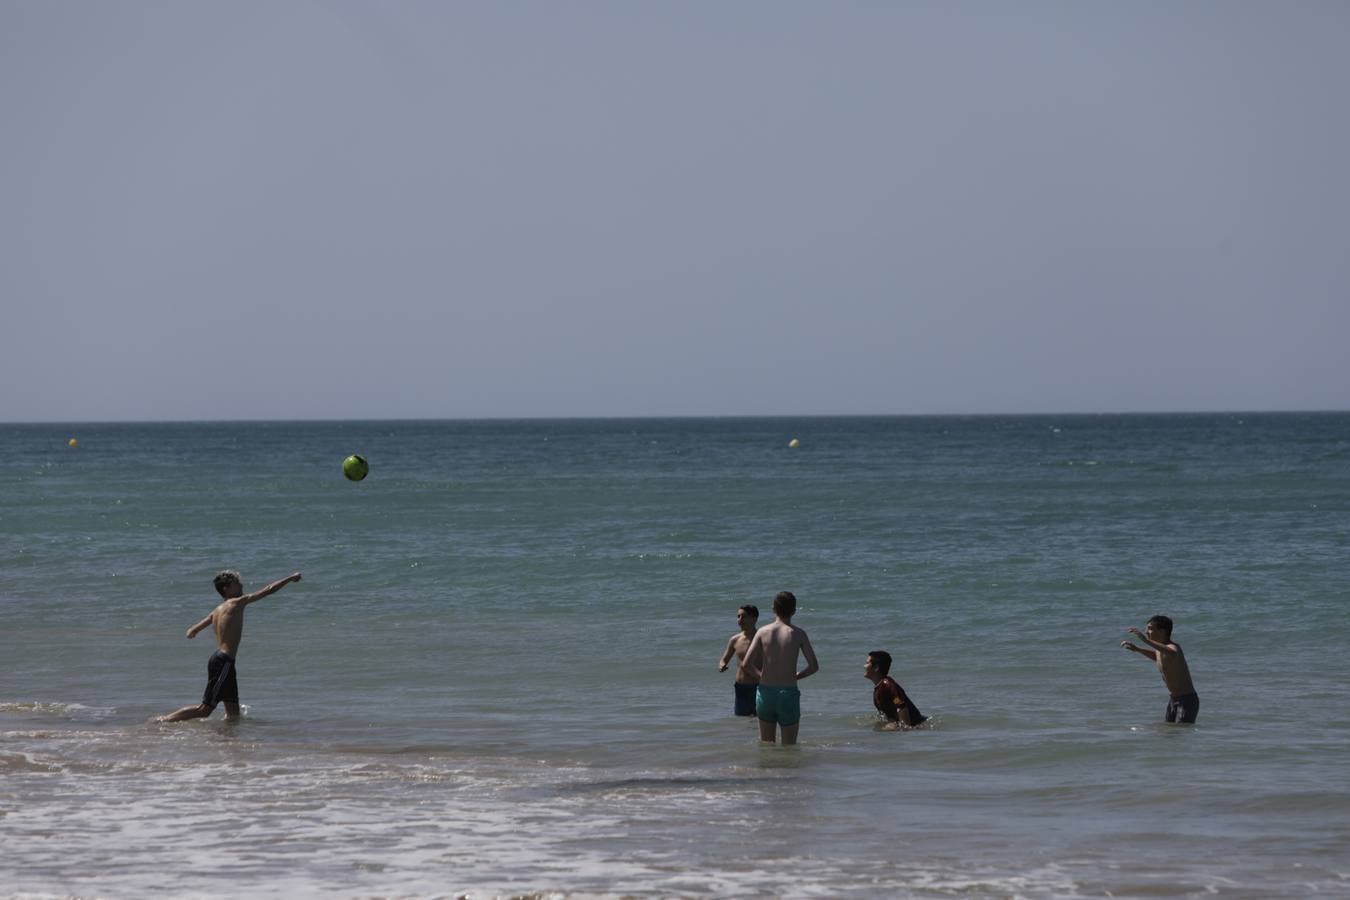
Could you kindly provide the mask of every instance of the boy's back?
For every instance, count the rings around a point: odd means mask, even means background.
[[[760,684],[772,687],[795,687],[797,682],[796,664],[799,653],[810,643],[804,630],[796,626],[778,620],[759,629],[756,633],[754,640],[759,643],[763,661]]]
[[[756,708],[762,741],[774,742],[777,729],[781,728],[784,745],[796,743],[800,715],[798,682],[819,670],[818,663],[806,632],[790,623],[796,609],[796,598],[791,592],[782,591],[774,599],[775,622],[759,629],[752,640],[744,662],[747,670],[758,673]],[[806,667],[800,671],[795,670],[799,653],[805,657]]]

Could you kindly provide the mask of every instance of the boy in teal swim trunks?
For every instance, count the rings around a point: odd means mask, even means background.
[[[791,592],[783,591],[777,594],[773,602],[775,621],[757,631],[746,653],[744,664],[746,671],[757,678],[756,714],[759,720],[761,741],[775,743],[777,731],[781,730],[782,744],[796,744],[800,718],[800,692],[795,683],[819,671],[819,665],[805,630],[790,624],[796,609],[796,598]],[[796,672],[798,654],[805,658],[806,668]]]

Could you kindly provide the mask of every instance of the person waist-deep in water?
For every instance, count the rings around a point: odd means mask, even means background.
[[[889,725],[896,727],[914,727],[927,720],[903,689],[889,674],[893,661],[891,655],[885,651],[875,650],[867,654],[863,675],[874,684],[873,701],[875,708],[886,718]]]
[[[1129,628],[1129,633],[1140,638],[1149,646],[1142,649],[1127,639],[1120,642],[1124,648],[1152,659],[1155,663],[1169,692],[1170,698],[1164,716],[1166,723],[1193,724],[1197,718],[1200,704],[1183,651],[1172,639],[1173,622],[1168,616],[1156,615],[1147,620],[1145,633],[1134,627]]]
[[[745,668],[745,659],[746,653],[755,634],[759,612],[757,607],[749,603],[738,608],[736,620],[739,630],[731,636],[718,665],[718,672],[725,672],[733,656],[737,658],[737,665],[734,683],[734,715],[739,716],[754,716],[756,712],[755,708],[757,681]]]

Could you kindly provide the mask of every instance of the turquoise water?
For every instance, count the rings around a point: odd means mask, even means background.
[[[455,894],[1010,897],[1350,894],[1350,667],[1344,652],[1350,579],[1350,414],[175,424],[0,425],[0,845],[0,891],[119,896]],[[753,723],[733,719],[730,675],[715,672],[740,602],[767,609],[779,589],[794,590],[822,670],[804,683],[800,747],[760,747]],[[200,698],[211,636],[182,637],[213,605],[212,574],[237,567],[251,589],[299,569],[305,579],[250,608],[238,664],[245,718],[163,726],[147,720]],[[1166,693],[1150,663],[1118,648],[1127,628],[1160,611],[1173,617],[1203,703],[1195,728],[1162,725]],[[889,649],[897,676],[933,724],[906,734],[876,731],[861,663],[869,649]],[[341,459],[358,451],[372,463],[364,483],[341,478]]]

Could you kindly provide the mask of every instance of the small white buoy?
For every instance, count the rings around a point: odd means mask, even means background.
[[[800,445],[800,441],[796,438],[792,438],[788,444],[789,448],[797,449]]]

